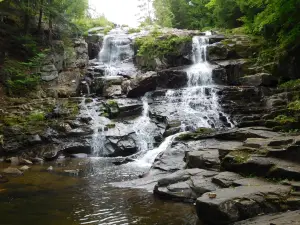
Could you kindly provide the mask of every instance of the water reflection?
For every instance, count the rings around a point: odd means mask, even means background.
[[[134,179],[145,170],[145,168],[131,167],[130,165],[114,166],[110,159],[96,158],[89,158],[85,159],[76,159],[60,161],[59,163],[47,163],[42,166],[35,166],[22,177],[10,178],[9,182],[1,185],[0,200],[0,225],[30,225],[34,224],[53,225],[65,225],[94,224],[104,225],[108,224],[117,225],[133,224],[144,225],[181,225],[196,224],[196,217],[193,206],[185,204],[163,201],[154,197],[151,193],[141,189],[119,188],[113,186],[109,183]],[[80,169],[79,177],[67,173],[63,170],[75,169]],[[52,173],[46,170],[51,165],[54,169]],[[8,164],[1,164],[1,167],[8,167]]]

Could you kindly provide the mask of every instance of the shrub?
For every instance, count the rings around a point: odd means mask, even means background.
[[[288,109],[295,110],[300,110],[300,100],[295,100],[297,101],[290,102],[288,105]]]
[[[294,117],[290,117],[285,115],[280,115],[276,117],[275,116],[274,121],[281,123],[280,124],[292,123],[297,121],[296,120]]]
[[[32,113],[27,117],[27,119],[29,122],[44,121],[45,119],[45,113],[43,112],[36,111]]]
[[[284,89],[291,89],[295,88],[300,87],[300,79],[296,79],[298,80],[291,80],[280,85],[279,88]]]

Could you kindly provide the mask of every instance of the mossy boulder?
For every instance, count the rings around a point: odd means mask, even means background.
[[[181,134],[177,137],[176,136],[176,140],[181,141],[195,140],[204,138],[214,133],[215,130],[210,128],[206,128],[202,127],[197,129],[193,132],[188,132]]]

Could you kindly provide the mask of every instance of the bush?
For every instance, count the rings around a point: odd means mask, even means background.
[[[296,122],[296,119],[294,117],[290,117],[285,115],[281,115],[277,116],[275,119],[274,117],[274,121],[279,122],[281,124],[291,123]]]
[[[31,113],[27,118],[28,121],[33,122],[40,121],[44,121],[45,119],[45,114],[46,113],[37,111],[32,113]]]
[[[297,101],[290,102],[288,105],[288,109],[293,110],[300,110],[300,100],[295,100]]]
[[[152,59],[158,58],[162,59],[164,56],[169,55],[173,55],[177,56],[180,52],[178,46],[181,44],[186,43],[191,41],[193,39],[190,37],[180,37],[175,35],[171,35],[160,37],[161,33],[157,32],[152,32],[149,36],[138,38],[136,39],[135,43],[136,47],[138,50],[138,56],[141,56],[151,60]]]
[[[140,33],[141,31],[141,29],[139,28],[130,28],[128,31],[129,34],[136,33]]]
[[[291,89],[300,87],[300,79],[296,79],[298,80],[291,80],[280,85],[279,88],[284,89]]]

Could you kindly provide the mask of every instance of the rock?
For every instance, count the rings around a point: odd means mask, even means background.
[[[210,35],[209,37],[208,35],[209,43],[209,44],[213,44],[221,41],[225,39],[225,36],[223,35]]]
[[[79,153],[87,154],[91,154],[92,152],[92,148],[89,142],[87,141],[81,140],[83,141],[79,142],[73,141],[68,143],[64,143],[60,148],[60,150],[67,154],[81,154]]]
[[[184,87],[187,83],[188,79],[186,69],[186,67],[174,67],[176,68],[165,69],[167,70],[162,70],[158,72],[157,82],[157,86],[159,87],[166,88],[177,88]]]
[[[268,87],[272,86],[276,86],[278,82],[278,79],[272,75],[270,74],[264,73],[260,73],[258,74],[247,76],[243,76],[245,77],[240,78],[240,81],[242,85],[257,86],[264,86]]]
[[[187,152],[185,159],[186,158],[187,167],[190,168],[199,168],[203,169],[220,170],[220,166],[219,151],[216,149],[200,149],[197,151],[195,151]]]
[[[12,158],[7,158],[6,161],[11,163],[12,166],[18,166],[20,163],[19,157],[10,157]]]
[[[8,168],[7,168],[2,171],[3,173],[8,175],[19,176],[23,174],[21,171],[16,168],[10,167]]]
[[[58,78],[58,71],[55,66],[56,65],[51,64],[50,65],[46,65],[44,66],[40,69],[41,71],[41,79],[44,81],[51,81],[57,78]]]
[[[112,85],[112,86],[105,88],[104,88],[103,92],[103,96],[106,97],[111,98],[119,96],[123,95],[122,94],[122,90],[120,85]]]
[[[30,169],[30,167],[25,165],[25,166],[20,167],[19,170],[22,171],[26,171]]]
[[[211,182],[211,178],[217,174],[216,172],[200,169],[188,169],[186,170],[181,170],[174,173],[166,176],[158,180],[157,184],[154,189],[154,193],[160,197],[174,200],[178,200],[186,202],[193,202],[196,198],[200,196],[204,193],[216,190],[217,186]]]
[[[137,138],[135,133],[129,133],[122,135],[106,136],[106,140],[104,144],[104,154],[103,156],[115,157],[120,156],[128,156],[133,154],[137,152],[138,150],[137,142]]]
[[[3,183],[5,183],[9,181],[8,179],[0,174],[0,184]]]
[[[233,188],[219,189],[214,192],[217,194],[216,198],[211,199],[207,193],[197,199],[196,208],[197,213],[200,219],[208,223],[221,225],[222,224],[229,224],[243,219],[250,218],[262,213],[273,212],[277,212],[284,209],[286,206],[285,202],[289,195],[291,188],[286,186],[278,185],[264,185],[262,186],[244,186]]]
[[[64,170],[64,173],[66,173],[70,175],[77,176],[78,176],[79,172],[79,169],[74,169],[76,170]]]
[[[124,80],[123,77],[119,76],[106,76],[102,77],[97,77],[94,79],[92,84],[91,87],[92,92],[97,94],[98,95],[102,96],[102,95],[111,93],[112,89],[116,89],[116,86],[120,86]]]
[[[19,161],[21,165],[32,165],[33,163],[29,160],[22,158],[20,158]]]
[[[242,176],[236,173],[230,172],[222,172],[212,178],[212,182],[223,188],[227,188],[231,186],[233,186],[232,185],[234,181],[242,179]]]
[[[221,43],[215,43],[213,44],[208,46],[207,49],[207,57],[209,61],[220,60],[222,60],[227,59],[228,55],[228,49]]]
[[[219,67],[214,69],[213,68],[212,74],[212,78],[215,84],[222,85],[224,85],[228,83],[227,76],[227,72],[225,68]]]
[[[244,76],[245,72],[247,70],[249,62],[245,59],[236,59],[234,60],[223,60],[214,62],[220,67],[218,68],[223,68],[226,70],[226,84],[229,85],[238,85],[241,77]],[[222,80],[223,81],[225,81],[225,79],[222,79],[223,78],[225,77],[223,73],[225,72],[220,69],[215,72],[213,72],[213,76],[221,77]],[[219,80],[218,78],[217,81]]]
[[[36,164],[43,164],[44,160],[41,158],[36,157],[34,158],[30,158],[31,161]]]
[[[132,97],[138,97],[142,96],[147,92],[155,90],[157,86],[157,73],[152,71],[151,71],[142,75],[138,75],[134,78],[130,80],[124,81],[122,84],[122,89],[123,93],[127,95],[127,97],[131,98]]]
[[[245,220],[238,222],[234,223],[234,225],[294,225],[299,224],[300,218],[300,210],[296,211],[288,211],[288,212],[272,214],[259,216],[251,219]]]
[[[270,182],[261,178],[244,178],[242,179],[235,180],[232,184],[234,185],[232,186],[259,186],[266,185],[270,185],[274,184]]]
[[[29,143],[33,144],[37,144],[42,142],[42,141],[41,137],[37,134],[35,135],[30,136],[28,140],[29,142]]]
[[[51,166],[47,168],[48,169],[46,170],[50,172],[53,171],[53,167]]]

